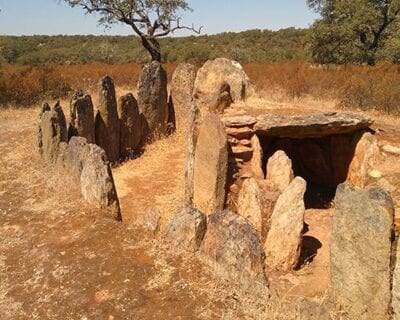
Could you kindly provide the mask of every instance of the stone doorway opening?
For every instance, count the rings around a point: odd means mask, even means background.
[[[258,135],[263,152],[263,156],[262,167],[266,176],[267,172],[267,162],[276,152],[280,150],[285,152],[287,156],[291,159],[294,176],[299,176],[306,180],[307,184],[307,188],[305,196],[305,201],[306,209],[326,209],[331,207],[336,191],[338,185],[346,181],[349,177],[358,142],[362,135],[353,133],[316,138],[304,138],[302,139],[277,137]]]

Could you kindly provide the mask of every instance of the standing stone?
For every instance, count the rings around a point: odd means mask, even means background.
[[[188,124],[187,121],[192,103],[192,98],[194,83],[196,76],[196,71],[194,66],[188,63],[184,63],[178,65],[174,72],[172,76],[171,87],[171,94],[174,104],[178,127],[187,127]]]
[[[60,144],[62,142],[68,142],[68,136],[67,131],[66,120],[62,108],[58,102],[51,110],[47,104],[44,104],[40,113],[39,117],[37,133],[37,146],[40,154],[44,160],[51,162],[57,161]]]
[[[42,105],[37,118],[36,131],[36,147],[39,153],[40,153],[43,147],[43,135],[41,125],[42,117],[44,113],[51,110],[51,109],[48,103],[46,102]]]
[[[70,140],[72,136],[78,136],[82,137],[86,139],[88,143],[95,143],[95,135],[94,116],[94,112],[92,100],[90,96],[81,92],[77,92],[72,98],[70,104],[70,125],[68,131],[68,137]]]
[[[134,96],[130,93],[119,98],[118,103],[118,113],[120,121],[120,156],[124,159],[129,158],[133,153],[139,146],[142,138],[142,123],[139,111],[138,104]]]
[[[86,144],[84,152],[83,166],[80,178],[81,188],[81,192],[85,200],[98,207],[106,210],[117,220],[121,221],[121,215],[119,202],[110,165],[109,164],[105,152],[99,146],[92,144]]]
[[[99,87],[99,105],[95,120],[95,132],[96,144],[104,150],[110,162],[118,162],[120,154],[119,150],[120,146],[120,122],[118,118],[116,97],[114,84],[112,79],[108,76],[107,76],[100,80]]]
[[[398,240],[397,239],[396,257],[395,262],[396,260],[393,276],[392,300],[392,306],[394,314],[393,319],[396,320],[400,320],[400,241]]]
[[[253,152],[251,162],[252,171],[255,178],[260,179],[264,179],[263,164],[263,159],[264,155],[263,154],[263,150],[261,146],[260,141],[256,134],[251,139],[251,146],[253,150]]]
[[[219,58],[217,59],[208,61],[198,70],[194,86],[194,90],[193,94],[195,102],[201,113],[202,117],[207,114],[210,106],[218,94],[222,84],[225,82],[230,86],[230,95],[233,101],[236,102],[244,100],[253,93],[253,89],[249,79],[240,64],[235,61],[223,58]]]
[[[195,152],[195,148],[197,141],[198,134],[197,129],[197,122],[199,115],[199,110],[193,103],[189,113],[188,121],[187,142],[186,158],[185,177],[185,205],[189,207],[193,206],[194,186],[194,170]]]
[[[349,167],[348,176],[348,181],[354,185],[358,187],[363,188],[367,185],[369,173],[373,166],[375,161],[379,154],[379,150],[378,143],[376,138],[373,134],[369,132],[360,133],[355,136],[353,144],[355,147],[354,155]]]
[[[166,134],[168,115],[168,105],[167,82],[167,74],[159,62],[154,61],[145,66],[140,76],[138,84],[138,102],[140,111],[143,113],[148,123],[150,136],[161,134],[162,135]]]
[[[279,150],[268,160],[267,167],[266,172],[267,170],[267,178],[266,178],[273,188],[277,189],[278,191],[283,192],[289,185],[294,178],[294,175],[292,167],[292,162],[289,158],[284,151]]]
[[[207,231],[200,249],[201,259],[215,269],[215,272],[221,277],[239,284],[241,288],[254,294],[260,295],[264,297],[268,297],[268,285],[264,269],[264,263],[265,257],[262,245],[256,231],[246,219],[239,215],[228,211],[224,211],[211,215],[208,220]]]
[[[296,177],[278,199],[271,217],[271,223],[264,246],[266,257],[266,263],[269,268],[285,272],[292,270],[297,266],[300,254],[302,239],[302,233],[304,222],[305,207],[304,202],[304,196],[306,189],[306,181],[300,177]]]
[[[389,319],[389,310],[391,299],[391,254],[394,231],[394,204],[389,195],[381,189],[375,188],[363,191],[356,189],[346,182],[338,187],[335,199],[336,209],[333,221],[330,250],[331,274],[331,286],[333,297],[338,304],[346,311],[351,319]]]
[[[204,120],[199,132],[199,135],[196,147],[194,165],[194,206],[204,213],[209,214],[222,210],[224,206],[226,195],[226,186],[228,163],[228,157],[227,138],[224,126],[219,117],[214,114],[209,114]]]
[[[238,200],[238,213],[245,218],[248,219],[260,236],[260,238],[262,234],[263,220],[263,210],[264,208],[261,190],[256,180],[252,178],[245,180],[239,193]]]
[[[173,220],[170,225],[167,232],[167,236],[173,245],[174,248],[179,249],[186,250],[194,252],[198,250],[206,232],[207,224],[207,220],[205,215],[198,210],[189,207],[180,211]]]

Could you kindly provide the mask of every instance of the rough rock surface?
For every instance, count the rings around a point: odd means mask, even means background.
[[[264,270],[264,261],[265,257],[262,245],[256,231],[246,219],[239,215],[228,211],[223,211],[212,215],[209,217],[206,234],[200,249],[201,256],[204,261],[214,268],[216,273],[222,277],[231,281],[237,282],[243,289],[266,296],[268,295],[268,285]]]
[[[273,114],[259,116],[255,125],[255,129],[258,134],[276,137],[301,139],[306,138],[316,138],[333,135],[354,132],[368,128],[373,124],[373,120],[358,115],[347,113],[339,113],[333,112],[331,113],[319,113],[297,116],[296,117]]]
[[[253,151],[251,162],[252,171],[255,178],[262,179],[265,177],[263,169],[263,151],[259,138],[255,134],[251,139],[251,144]]]
[[[263,226],[267,224],[270,218],[271,213],[269,210],[272,205],[265,203],[268,201],[264,196],[264,192],[255,179],[249,178],[244,181],[238,197],[238,213],[245,218],[248,219],[258,233],[261,239],[263,235]]]
[[[195,152],[195,148],[197,143],[198,133],[198,129],[197,122],[199,118],[199,110],[193,103],[189,113],[188,122],[188,128],[186,140],[186,154],[185,177],[185,205],[189,207],[193,206],[194,186],[194,170]]]
[[[289,271],[294,269],[298,264],[302,241],[302,233],[304,222],[305,207],[304,200],[304,196],[306,189],[306,181],[300,177],[296,177],[279,197],[276,204],[270,219],[270,226],[264,246],[266,257],[266,263],[269,268],[281,271]]]
[[[95,133],[94,114],[94,110],[92,101],[91,96],[82,92],[78,92],[74,94],[70,102],[70,124],[68,130],[68,137],[70,140],[72,136],[78,136],[82,137],[86,139],[88,143],[95,143]]]
[[[147,232],[153,235],[154,235],[160,230],[161,213],[158,209],[154,208],[153,209],[149,209],[144,212],[139,214],[135,222],[134,223],[135,226],[139,228],[143,231]]]
[[[194,252],[198,250],[206,232],[207,224],[207,220],[205,215],[198,210],[193,208],[188,207],[180,211],[175,217],[171,223],[168,229],[167,233],[167,237],[171,242],[174,248],[191,251]]]
[[[223,58],[219,58],[217,59],[207,61],[198,71],[195,82],[193,95],[196,104],[199,108],[202,115],[203,116],[207,114],[210,106],[215,98],[218,94],[222,84],[225,82],[230,85],[230,92],[233,102],[243,100],[252,93],[252,87],[249,80],[242,67],[238,62]]]
[[[394,314],[393,319],[396,320],[400,320],[400,241],[397,241],[396,256],[396,261],[393,276],[392,300],[392,306]]]
[[[257,119],[251,116],[247,115],[236,115],[234,116],[225,116],[221,119],[227,127],[231,128],[250,127],[257,123]]]
[[[383,151],[390,154],[396,155],[400,155],[400,148],[395,146],[389,145],[384,145],[382,148]]]
[[[62,108],[58,102],[53,108],[49,108],[48,104],[44,104],[40,112],[38,120],[37,137],[37,147],[42,158],[47,161],[52,162],[57,162],[60,143],[64,142],[68,142],[68,136],[67,131],[66,120]]]
[[[86,150],[87,145],[87,141],[85,138],[81,137],[73,136],[69,142],[68,147],[68,155],[69,167],[79,180],[83,169],[87,148]]]
[[[187,125],[186,121],[187,121],[192,103],[193,89],[196,76],[196,71],[194,66],[187,63],[183,63],[178,65],[174,72],[172,76],[171,87],[171,94],[174,104],[178,127],[182,126],[186,127]]]
[[[336,209],[333,221],[330,250],[331,272],[331,287],[333,296],[336,302],[344,308],[352,319],[389,319],[389,307],[391,299],[391,254],[394,231],[394,204],[389,195],[381,189],[375,188],[363,191],[356,189],[346,182],[338,187],[335,199]]]
[[[145,66],[139,78],[138,85],[138,101],[140,112],[144,114],[148,124],[150,137],[159,134],[163,135],[166,134],[168,115],[168,104],[167,81],[167,75],[160,62],[153,61],[153,62]]]
[[[98,89],[99,93],[99,102],[98,111],[95,118],[95,132],[96,144],[102,148],[105,152],[109,161],[114,162],[118,162],[120,154],[119,150],[120,146],[120,122],[118,117],[116,95],[113,81],[108,75],[100,80]]]
[[[354,155],[349,167],[348,172],[348,178],[347,180],[357,187],[364,188],[368,182],[369,172],[372,168],[379,154],[379,149],[378,142],[375,136],[369,132],[360,133],[355,136],[353,143],[355,147]]]
[[[118,103],[118,113],[120,121],[120,156],[123,158],[127,158],[131,156],[137,149],[140,145],[142,137],[142,123],[139,111],[138,104],[134,96],[130,93],[119,98]]]
[[[211,104],[210,102],[209,111],[212,112],[222,114],[225,110],[229,108],[233,102],[231,94],[231,90],[229,84],[225,82],[223,82],[220,87],[220,88],[217,92],[216,96],[213,98]]]
[[[208,215],[223,209],[226,196],[226,186],[228,163],[228,157],[227,138],[223,124],[217,115],[213,114],[209,114],[204,119],[200,129],[195,152],[193,188],[194,192],[193,202],[195,207]]]
[[[108,210],[113,217],[118,220],[121,220],[121,215],[119,202],[114,182],[112,172],[105,153],[99,146],[92,144],[88,144],[85,146],[84,155],[83,166],[80,178],[81,188],[81,192],[85,200],[94,205],[100,208]]]
[[[294,178],[294,175],[292,166],[292,162],[289,158],[284,151],[278,150],[273,156],[269,158],[267,165],[266,172],[266,178],[268,182],[272,187],[281,192],[283,192],[289,185]]]

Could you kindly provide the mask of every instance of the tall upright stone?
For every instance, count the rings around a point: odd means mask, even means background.
[[[156,135],[166,135],[168,116],[168,104],[167,81],[167,73],[162,67],[161,63],[154,61],[145,66],[139,78],[138,85],[138,102],[140,111],[144,114],[148,124],[150,137],[154,137]]]
[[[92,100],[90,95],[84,93],[80,91],[75,93],[71,100],[70,105],[70,123],[68,131],[68,137],[70,140],[72,136],[78,136],[82,137],[86,139],[88,143],[95,143],[94,110]]]
[[[368,132],[361,132],[355,136],[353,142],[354,146],[354,155],[352,160],[349,166],[348,173],[348,181],[354,185],[358,187],[363,188],[367,185],[369,175],[369,171],[372,170],[374,164],[379,154],[378,142],[376,138],[372,133]]]
[[[60,143],[64,142],[68,142],[68,136],[67,131],[66,120],[61,105],[57,102],[53,108],[49,108],[48,104],[44,104],[39,115],[37,133],[37,147],[40,154],[44,160],[51,162],[57,161]]]
[[[117,105],[114,82],[108,75],[100,80],[99,87],[99,105],[95,120],[95,132],[96,144],[104,150],[110,162],[116,162],[119,160],[120,152],[119,153],[120,145],[120,122],[118,118]]]
[[[394,204],[390,196],[380,188],[373,188],[366,190],[359,190],[347,183],[338,186],[335,199],[336,209],[333,221],[330,250],[331,274],[331,287],[334,300],[347,312],[351,319],[390,319],[389,313],[391,298],[391,280],[392,246],[394,235]]]
[[[174,72],[172,76],[171,87],[171,96],[172,96],[175,109],[176,118],[178,127],[186,126],[188,125],[187,121],[192,103],[192,99],[194,84],[196,76],[196,72],[195,67],[191,64],[187,63],[183,63],[178,65]]]
[[[200,129],[195,152],[194,167],[194,196],[193,198],[194,206],[206,214],[211,214],[223,209],[226,196],[226,186],[228,162],[228,157],[227,138],[224,125],[217,114],[209,114],[204,119]]]
[[[134,151],[138,148],[141,142],[143,130],[142,127],[142,121],[140,115],[137,101],[133,95],[130,93],[119,98],[118,103],[118,113],[120,120],[120,154],[122,158],[127,158],[131,156]]]
[[[193,206],[194,188],[194,169],[195,155],[195,151],[198,135],[198,127],[199,111],[197,107],[193,103],[189,112],[188,123],[186,142],[186,155],[185,178],[185,205],[189,207]]]
[[[285,152],[279,149],[268,161],[266,170],[267,174],[266,180],[271,184],[271,186],[281,192],[283,192],[289,185],[294,178],[294,176],[291,159],[287,156]]]
[[[251,161],[251,166],[254,177],[260,179],[264,179],[265,175],[262,167],[263,165],[263,159],[264,155],[262,147],[259,139],[257,135],[253,135],[251,139],[251,144],[253,151],[253,153]]]
[[[300,177],[296,177],[279,197],[271,216],[270,228],[268,232],[264,247],[266,255],[266,263],[269,268],[285,272],[293,270],[297,266],[300,255],[302,240],[302,233],[304,222],[305,207],[304,200],[304,196],[306,189],[306,181]]]
[[[260,236],[260,238],[262,234],[263,220],[263,213],[264,206],[261,188],[259,186],[256,180],[252,178],[245,180],[239,193],[238,200],[238,213],[244,217],[248,219]]]

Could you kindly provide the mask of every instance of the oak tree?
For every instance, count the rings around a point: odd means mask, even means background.
[[[100,14],[99,23],[108,26],[117,23],[122,23],[131,27],[136,35],[140,37],[143,46],[150,54],[153,61],[161,61],[161,50],[158,38],[166,36],[171,34],[178,30],[186,29],[199,34],[202,28],[197,29],[193,26],[186,26],[181,24],[180,12],[191,10],[185,0],[63,0],[73,7],[79,6],[84,9],[89,14],[95,13]]]
[[[321,18],[317,20],[311,28],[309,37],[312,55],[314,60],[319,63],[368,63],[370,66],[376,63],[378,50],[382,48],[387,40],[398,35],[395,25],[400,18],[400,0],[307,0],[308,6],[320,14]]]

